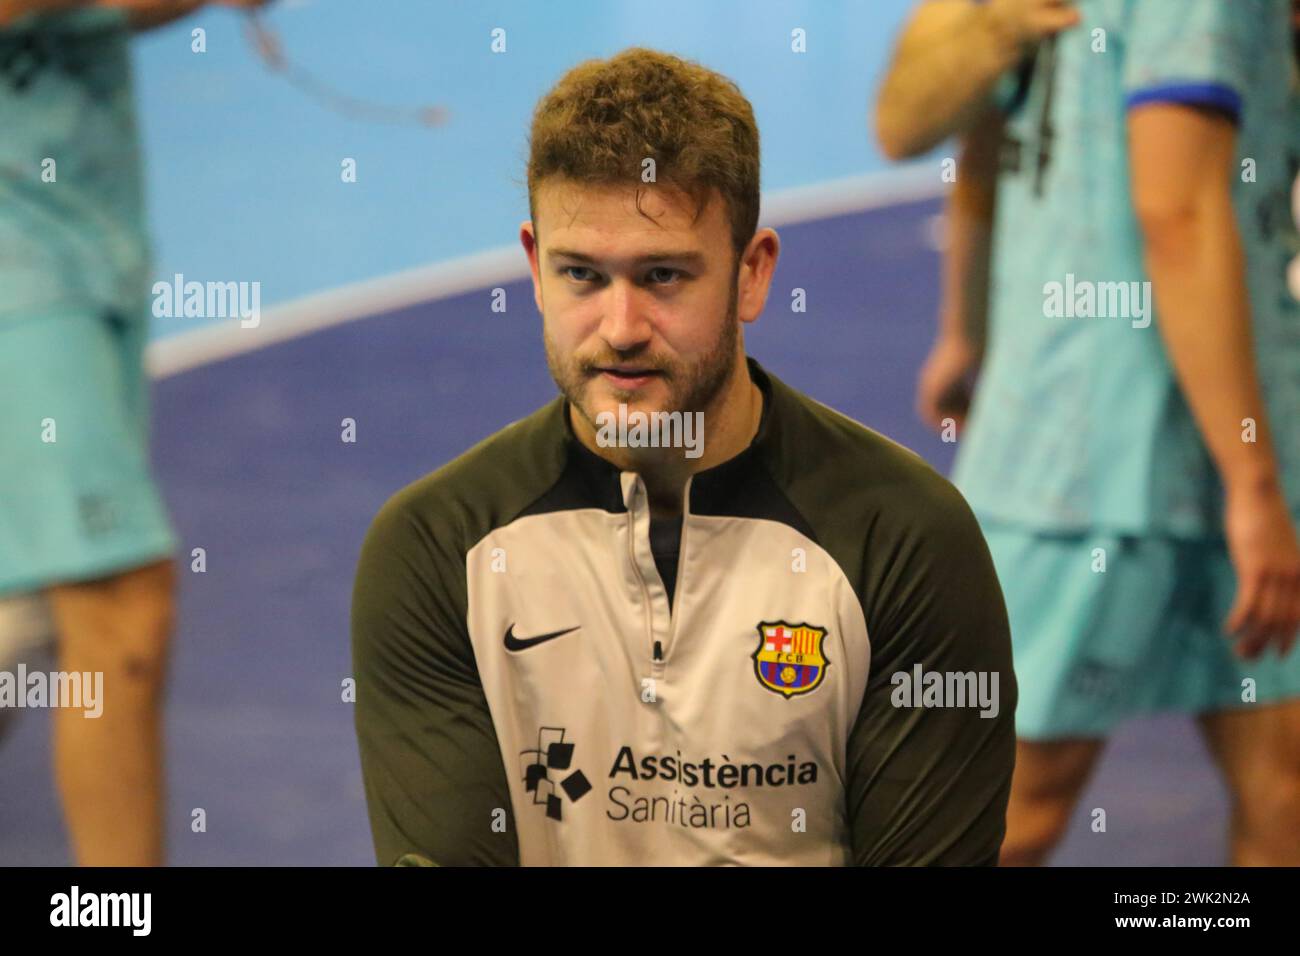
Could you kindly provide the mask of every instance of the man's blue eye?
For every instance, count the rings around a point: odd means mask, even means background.
[[[666,267],[656,267],[647,274],[649,281],[654,284],[672,284],[680,278],[682,274],[679,270]],[[593,282],[597,277],[593,270],[587,267],[577,266],[565,266],[561,271],[567,278],[580,283]]]

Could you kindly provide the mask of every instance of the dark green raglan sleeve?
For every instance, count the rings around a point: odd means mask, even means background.
[[[453,526],[419,504],[431,497],[408,489],[391,499],[374,521],[363,546],[354,587],[351,622],[353,668],[356,681],[355,719],[368,810],[378,863],[387,867],[406,854],[415,853],[441,865],[516,865],[518,852],[505,769],[466,628],[465,558]]]
[[[995,865],[1002,840],[1015,755],[1014,715],[1017,697],[1005,604],[988,549],[973,515],[957,490],[928,468],[889,514],[881,516],[868,530],[861,591],[872,649],[868,687],[849,739],[846,796],[854,862],[858,865]],[[914,674],[918,663],[924,672],[997,674],[997,716],[981,717],[979,707],[895,707],[895,673]]]

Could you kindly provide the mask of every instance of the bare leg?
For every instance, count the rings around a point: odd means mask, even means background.
[[[1066,826],[1070,814],[1104,746],[1104,739],[1072,739],[1044,742],[1017,740],[1016,761],[1007,816],[1007,832],[998,862],[1002,866],[1037,866],[1042,864],[1057,844]]]
[[[1300,866],[1300,699],[1272,704],[1264,704],[1204,714],[1197,718],[1207,745],[1224,775],[1232,797],[1231,830],[1231,863],[1237,866]]]
[[[145,866],[162,864],[163,785],[161,711],[173,610],[174,570],[170,562],[162,562],[97,581],[57,586],[48,590],[58,633],[59,670],[103,673],[102,716],[88,719],[80,710],[61,708],[54,710],[55,771],[77,864],[83,865]]]

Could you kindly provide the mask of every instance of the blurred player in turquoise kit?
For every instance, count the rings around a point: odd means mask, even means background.
[[[163,858],[162,695],[173,609],[173,532],[148,467],[148,383],[142,366],[148,316],[149,261],[129,52],[132,32],[161,25],[200,8],[200,0],[0,0],[0,431],[0,671],[52,639],[57,647],[59,671],[102,674],[102,709],[95,718],[74,707],[53,709],[56,774],[75,858],[84,865],[152,865]]]
[[[1057,842],[1107,736],[1127,716],[1168,710],[1194,714],[1232,793],[1232,859],[1235,864],[1300,865],[1300,571],[1300,307],[1287,289],[1286,272],[1298,241],[1288,202],[1295,174],[1296,65],[1288,0],[1146,0],[932,0],[916,9],[882,89],[876,131],[894,158],[923,152],[954,132],[963,135],[963,158],[951,200],[941,333],[922,373],[917,404],[927,421],[964,426],[953,476],[981,520],[1007,597],[1021,695],[1016,717],[1019,742],[1003,864],[1040,863]]]

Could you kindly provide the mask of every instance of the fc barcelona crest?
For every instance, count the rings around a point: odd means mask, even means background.
[[[758,646],[753,655],[756,677],[762,686],[787,698],[812,692],[821,684],[830,663],[825,656],[823,646],[828,629],[806,624],[793,624],[780,621],[760,623],[757,628],[759,633]]]

